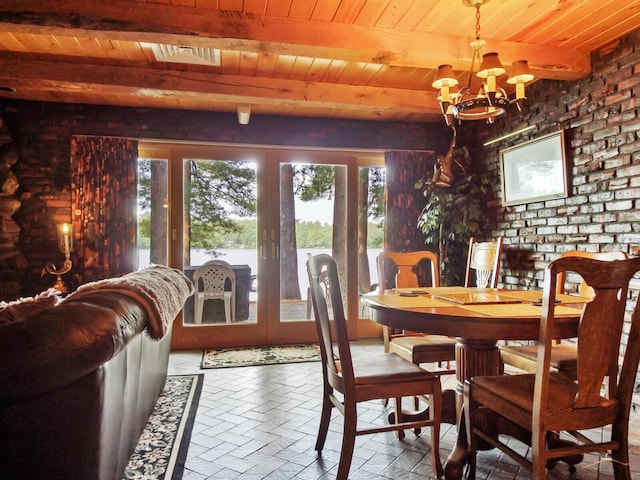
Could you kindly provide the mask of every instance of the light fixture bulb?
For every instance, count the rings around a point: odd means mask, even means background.
[[[507,83],[511,84],[524,83],[531,81],[535,78],[529,69],[527,60],[521,60],[513,62],[510,73]]]
[[[481,64],[480,69],[477,73],[478,77],[483,79],[492,76],[496,77],[504,74],[506,71],[502,65],[496,52],[492,52],[483,55],[482,63]]]
[[[458,84],[458,81],[454,73],[451,65],[445,65],[447,64],[438,66],[435,80],[433,81],[432,86],[437,89],[441,89],[445,85],[450,87]]]
[[[251,112],[251,104],[237,104],[237,112],[238,120],[239,124],[243,125],[247,125],[249,123]]]
[[[526,60],[521,60],[513,62],[511,69],[509,78],[507,79],[507,83],[516,85],[516,100],[520,100],[526,98],[525,93],[525,83],[533,80],[535,77],[530,71]]]

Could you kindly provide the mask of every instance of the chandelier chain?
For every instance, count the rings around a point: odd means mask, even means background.
[[[475,4],[476,12],[475,40],[476,41],[471,42],[471,45],[474,51],[473,54],[471,66],[469,72],[469,76],[467,84],[467,89],[471,90],[472,75],[475,68],[476,58],[479,63],[482,55],[482,47],[484,42],[480,38],[480,11],[481,3],[479,2]]]

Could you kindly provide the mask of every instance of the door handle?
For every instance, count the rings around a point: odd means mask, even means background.
[[[271,258],[275,260],[279,258],[279,250],[278,246],[276,242],[276,232],[272,228],[271,233]]]
[[[267,230],[263,228],[262,236],[262,240],[260,244],[260,250],[259,254],[262,260],[267,260]]]

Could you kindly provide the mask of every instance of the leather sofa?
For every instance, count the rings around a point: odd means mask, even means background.
[[[170,349],[171,327],[161,339],[152,339],[146,330],[149,312],[137,298],[115,291],[96,289],[70,301],[66,301],[19,321],[0,326],[0,479],[120,480],[132,452],[165,383]]]

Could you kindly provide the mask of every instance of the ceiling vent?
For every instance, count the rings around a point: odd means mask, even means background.
[[[190,46],[181,46],[162,44],[147,44],[151,47],[157,61],[162,62],[167,62],[187,64],[193,64],[211,66],[220,66],[220,49],[205,48]]]

